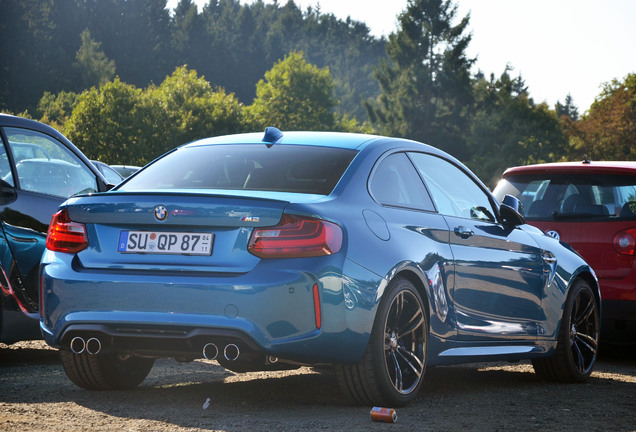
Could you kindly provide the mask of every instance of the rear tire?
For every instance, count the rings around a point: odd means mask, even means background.
[[[78,386],[90,390],[117,390],[132,389],[142,383],[149,373],[154,363],[154,359],[107,353],[92,355],[87,353],[77,354],[67,351],[61,351],[61,358],[65,372],[72,382]]]
[[[416,288],[407,280],[398,278],[390,283],[380,302],[368,345],[361,361],[351,365],[336,365],[336,374],[342,391],[359,404],[387,406],[403,406],[415,398],[422,384],[426,365],[426,354],[428,334],[428,322],[424,304]]]
[[[574,284],[569,294],[565,306],[556,350],[552,358],[534,359],[532,363],[536,373],[542,378],[550,381],[567,382],[571,383],[584,381],[590,376],[596,361],[599,343],[599,330],[600,326],[598,302],[590,286],[586,281],[579,279]]]

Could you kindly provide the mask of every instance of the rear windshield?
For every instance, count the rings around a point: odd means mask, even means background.
[[[494,192],[495,196],[501,201],[506,194],[513,195],[520,199],[525,208],[525,216],[527,220],[559,220],[564,221],[587,220],[603,220],[632,219],[636,217],[636,177],[611,175],[585,175],[567,174],[569,175],[510,176],[500,182]]]
[[[194,146],[181,148],[156,161],[118,188],[125,191],[180,189],[215,189],[272,191],[327,195],[331,193],[357,152],[353,150],[329,147],[284,145],[248,145],[233,144],[227,145]]]

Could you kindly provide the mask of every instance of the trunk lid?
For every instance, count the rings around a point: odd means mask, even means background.
[[[165,193],[112,193],[82,197],[69,200],[65,205],[72,220],[86,225],[89,239],[89,247],[77,255],[80,266],[86,269],[108,269],[114,271],[127,271],[178,272],[191,271],[221,273],[246,273],[261,260],[247,251],[247,244],[254,227],[276,225],[289,201],[281,198],[276,199],[274,193],[257,197],[179,192]],[[212,239],[208,241],[211,251],[200,249],[207,235]],[[154,242],[154,246],[150,249],[149,242]]]

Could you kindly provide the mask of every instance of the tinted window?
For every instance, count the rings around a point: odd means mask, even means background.
[[[356,154],[355,150],[326,147],[283,145],[275,145],[271,147],[264,145],[233,145],[194,146],[181,148],[156,161],[121,186],[119,190],[198,189],[259,190],[268,191],[292,192],[329,195]]]
[[[495,221],[493,209],[489,198],[482,188],[457,166],[439,157],[421,153],[409,153],[419,173],[424,180],[439,212],[446,215],[489,221]]]
[[[421,180],[410,161],[404,153],[398,153],[386,157],[375,169],[371,178],[370,189],[372,195],[380,204],[392,206],[434,211],[434,207],[430,198]]]
[[[93,161],[93,163],[96,167],[103,175],[109,184],[115,185],[121,182],[123,178],[119,173],[108,165],[102,162],[98,161]]]
[[[16,128],[6,128],[5,131],[14,161],[18,179],[19,187],[24,190],[66,198],[79,193],[97,192],[97,187],[96,177],[80,159],[62,143],[47,135],[35,131]]]
[[[113,184],[117,184],[122,181],[122,177],[121,176],[118,172],[106,165],[103,165],[100,170],[108,182],[108,183]]]
[[[517,196],[522,202],[525,208],[525,212],[527,220],[580,220],[584,219],[601,220],[608,220],[636,217],[636,177],[594,174],[579,175],[575,174],[565,175],[519,176],[509,177],[498,185],[495,191],[497,197],[502,197],[506,194]]]

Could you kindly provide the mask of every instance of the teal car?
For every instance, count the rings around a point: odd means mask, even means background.
[[[10,344],[18,341],[42,338],[39,323],[39,283],[38,274],[40,259],[44,251],[48,225],[59,205],[72,195],[80,193],[106,191],[109,187],[107,181],[75,146],[56,130],[37,121],[4,114],[0,114],[0,342]]]
[[[579,383],[589,376],[596,361],[600,312],[598,283],[590,266],[567,246],[525,223],[516,199],[508,196],[501,205],[481,182],[456,159],[433,147],[408,140],[365,135],[321,132],[283,132],[269,127],[266,132],[208,138],[179,147],[153,162],[109,192],[69,198],[52,218],[39,274],[41,282],[41,327],[47,344],[60,349],[65,370],[71,381],[86,389],[124,389],[141,384],[157,358],[168,357],[186,361],[206,357],[233,371],[285,369],[305,365],[333,365],[342,389],[358,403],[391,406],[404,405],[414,398],[423,384],[426,366],[480,361],[529,359],[543,378]]]

